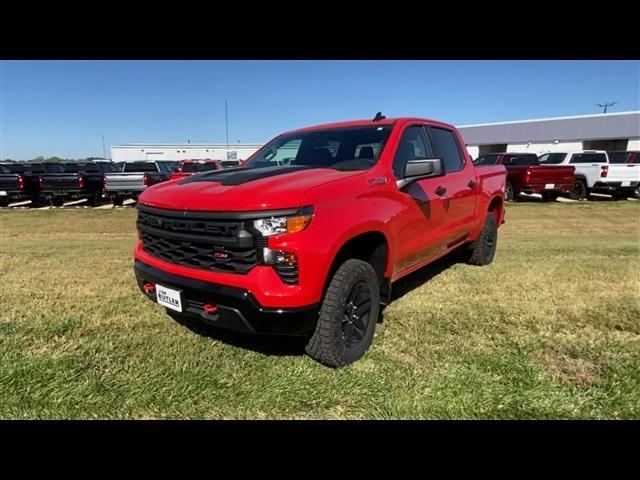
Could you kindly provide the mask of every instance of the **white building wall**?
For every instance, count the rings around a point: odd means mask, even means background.
[[[467,150],[472,159],[476,160],[475,159],[479,156],[479,147],[477,146],[466,146]]]
[[[627,150],[640,150],[640,138],[632,138],[634,139],[629,139],[628,143]]]
[[[123,146],[111,146],[111,157],[113,162],[126,161],[153,160],[175,160],[198,159],[208,159],[227,160],[227,152],[235,153],[237,161],[246,159],[260,148],[260,145],[230,145],[228,149],[224,146],[212,145],[172,145],[168,146],[164,145],[123,145]]]
[[[580,150],[584,147],[582,142],[560,142],[556,144],[549,142],[550,143],[512,144],[507,145],[507,152],[526,153],[534,153],[539,155],[544,153],[553,152],[558,152],[574,150]]]

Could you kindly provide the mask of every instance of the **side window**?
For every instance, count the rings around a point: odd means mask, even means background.
[[[406,129],[403,134],[400,141],[395,155],[393,168],[394,174],[398,179],[402,178],[404,173],[405,167],[408,160],[423,158],[430,158],[430,152],[424,134],[423,126],[411,126]]]
[[[573,164],[580,163],[606,163],[606,158],[604,154],[595,153],[584,153],[580,154],[574,154],[571,159],[569,163]]]
[[[453,132],[442,128],[430,127],[434,157],[443,159],[443,164],[445,173],[455,172],[462,169],[464,163],[457,140]]]

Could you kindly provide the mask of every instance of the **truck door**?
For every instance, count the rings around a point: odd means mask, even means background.
[[[401,213],[391,220],[394,224],[393,229],[396,233],[396,243],[398,247],[395,275],[419,263],[447,248],[443,233],[444,199],[435,192],[443,181],[441,177],[416,180],[403,188],[397,190],[396,198],[401,205]],[[406,162],[411,159],[424,158],[433,158],[423,125],[413,125],[406,128],[403,133],[395,153],[393,169],[396,179],[402,179]]]
[[[446,239],[446,248],[450,247],[465,240],[473,228],[475,221],[475,211],[478,188],[475,169],[471,161],[464,155],[462,146],[455,131],[443,127],[429,126],[427,131],[434,157],[443,159],[445,176],[436,179],[438,184],[437,193],[444,202],[443,233]]]
[[[605,153],[591,152],[586,152],[582,153],[576,153],[572,155],[569,164],[574,165],[576,169],[576,174],[582,175],[587,179],[587,188],[592,188],[596,182],[600,179],[602,165],[608,163],[607,157]]]

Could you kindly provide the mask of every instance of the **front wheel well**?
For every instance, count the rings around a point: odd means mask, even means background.
[[[389,251],[387,239],[384,234],[378,231],[372,231],[360,234],[346,242],[338,251],[334,258],[325,281],[325,291],[334,274],[343,263],[350,259],[359,259],[371,264],[378,278],[381,290],[381,299],[383,302],[390,297],[390,281],[384,275],[387,268]]]
[[[503,217],[503,211],[504,207],[502,199],[499,197],[495,197],[490,201],[488,209],[488,213],[493,213],[499,226]]]

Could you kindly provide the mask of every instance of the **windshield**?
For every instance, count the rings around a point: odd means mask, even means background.
[[[609,163],[618,164],[626,163],[627,160],[629,156],[629,152],[616,152],[618,153],[614,153],[609,156]]]
[[[539,164],[558,164],[562,163],[566,155],[565,153],[547,153],[539,156]]]
[[[196,172],[202,172],[206,171],[217,170],[217,165],[214,163],[185,163],[182,168],[182,172],[189,172],[187,173]]]
[[[320,130],[283,135],[273,140],[262,148],[243,166],[247,168],[298,166],[304,166],[322,168],[330,168],[340,170],[363,170],[371,168],[377,161],[391,130],[391,126],[368,126],[364,127],[351,127]]]

